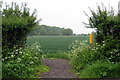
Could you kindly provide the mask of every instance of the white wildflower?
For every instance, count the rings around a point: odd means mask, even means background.
[[[33,60],[31,63],[30,61],[30,64],[34,64]]]
[[[11,55],[11,57],[14,57],[14,55]]]
[[[112,53],[114,52],[109,52]]]
[[[35,57],[33,58],[37,59],[39,58]]]
[[[18,61],[21,61],[21,58],[18,58]]]
[[[19,51],[20,54],[22,54],[22,51]]]
[[[89,42],[87,40],[84,42]]]
[[[18,51],[18,49],[14,50],[17,51]]]
[[[4,59],[1,60],[4,61]]]
[[[18,54],[18,52],[15,52],[15,54]]]
[[[7,57],[4,58],[7,59]]]
[[[37,51],[36,54],[38,54]]]
[[[36,48],[39,48],[38,44],[37,46],[36,44]]]
[[[42,50],[38,49],[39,52]]]
[[[10,54],[12,53],[7,53]]]
[[[102,45],[105,46],[105,44]]]

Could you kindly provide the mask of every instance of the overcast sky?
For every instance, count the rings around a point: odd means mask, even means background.
[[[63,27],[66,28],[70,28],[72,29],[74,33],[78,34],[85,33],[90,33],[94,30],[92,29],[88,29],[84,27],[85,25],[81,22],[88,22],[88,18],[86,16],[83,11],[85,11],[89,16],[90,14],[90,12],[88,7],[90,7],[92,9],[96,10],[96,5],[99,4],[100,6],[102,1],[106,7],[109,7],[109,4],[114,8],[117,13],[118,7],[118,1],[120,0],[3,0],[3,1],[8,3],[13,2],[13,1],[19,3],[17,4],[22,4],[20,3],[24,2],[28,3],[28,6],[31,10],[32,12],[35,8],[37,11],[37,18],[41,18],[43,20],[39,23],[42,24],[47,25],[60,27],[63,28]]]

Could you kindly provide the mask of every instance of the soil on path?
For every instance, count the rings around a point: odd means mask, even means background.
[[[71,71],[71,67],[69,63],[69,60],[63,59],[43,59],[42,62],[49,67],[50,67],[50,71],[49,72],[45,72],[40,76],[43,78],[76,78],[76,77]]]

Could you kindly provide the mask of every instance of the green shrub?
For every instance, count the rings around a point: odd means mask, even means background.
[[[92,15],[89,17],[87,14],[89,23],[87,25],[88,28],[94,28],[96,31],[96,38],[95,36],[96,42],[101,44],[103,40],[104,41],[107,39],[109,39],[108,36],[114,37],[112,38],[115,39],[118,41],[120,40],[120,35],[119,37],[120,33],[119,30],[120,32],[120,22],[119,18],[120,20],[120,15],[119,14],[115,14],[114,10],[112,7],[111,10],[107,10],[105,6],[102,4],[102,6],[97,6],[97,10],[94,10],[90,9],[90,11]]]
[[[89,18],[89,24],[88,28],[96,28],[96,34],[95,38],[97,43],[92,45],[93,46],[89,47],[90,46],[85,44],[87,43],[81,42],[76,41],[72,46],[72,55],[71,62],[76,71],[80,74],[81,78],[119,78],[120,76],[120,71],[119,73],[120,67],[120,44],[119,46],[120,40],[120,34],[119,30],[120,24],[119,26],[120,22],[119,18],[120,20],[120,15],[115,15],[111,7],[111,11],[107,11],[105,7],[103,5],[102,7],[98,6],[98,10],[96,11],[90,10],[92,14],[92,16],[90,17],[87,15]]]
[[[11,5],[7,4],[5,6],[7,7],[3,7],[2,11],[1,9],[2,19],[2,45],[5,50],[5,47],[12,48],[15,46],[13,45],[17,45],[18,49],[20,47],[24,47],[25,45],[26,39],[28,34],[33,28],[37,26],[40,20],[37,20],[36,15],[36,10],[35,10],[31,13],[30,14],[30,9],[28,8],[26,3],[22,3],[22,5],[21,6],[14,2],[12,2]]]
[[[41,56],[41,52],[40,47],[38,43],[35,43],[34,45],[24,48],[26,49],[19,48],[21,49],[16,49],[16,50],[10,53],[9,52],[9,56],[6,56],[6,57],[2,59],[3,63],[3,67],[2,72],[3,73],[2,77],[5,78],[28,78],[32,77],[32,78],[34,77],[35,67],[41,65],[41,60],[40,62]]]
[[[120,76],[120,71],[119,73],[120,67],[120,62],[116,63],[114,63],[106,61],[97,61],[95,62],[91,65],[88,66],[80,72],[80,77],[83,78],[119,78]]]
[[[93,55],[93,53],[90,47],[87,43],[87,41],[85,42],[77,41],[77,40],[72,44],[71,48],[72,47],[71,61],[71,63],[73,66],[78,72],[82,69],[88,64],[92,63]]]
[[[103,41],[103,44],[102,45],[94,44],[91,46],[88,45],[87,42],[83,42],[77,41],[73,43],[72,48],[71,61],[71,65],[72,63],[74,70],[75,68],[76,73],[81,74],[79,75],[83,78],[107,78],[105,77],[112,78],[116,78],[120,75],[117,74],[120,74],[118,71],[119,71],[119,61],[120,59],[119,54],[118,50],[119,51],[117,44],[116,45],[112,45],[115,43],[113,43],[114,41],[111,42]],[[98,69],[99,71],[96,70]],[[112,50],[112,54],[111,52]]]
[[[100,53],[103,58],[104,59],[108,60],[112,62],[119,62],[120,60],[120,56],[119,58],[120,52],[120,46],[116,40],[111,37],[110,38],[104,41],[103,40],[103,44],[99,46],[98,45],[98,49],[97,52]]]
[[[3,67],[2,71],[3,69],[2,75],[3,73],[2,77],[5,78],[26,78],[27,76],[27,78],[34,72],[34,68],[28,68],[24,63],[20,63],[13,61],[9,61],[9,62],[5,64],[3,62]]]

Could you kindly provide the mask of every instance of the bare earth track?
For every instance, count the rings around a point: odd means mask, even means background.
[[[70,73],[71,67],[69,63],[69,60],[63,59],[43,59],[42,62],[49,67],[50,67],[50,71],[48,72],[43,73],[41,76],[43,78],[76,78],[76,77],[71,71]]]

